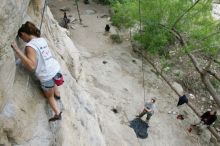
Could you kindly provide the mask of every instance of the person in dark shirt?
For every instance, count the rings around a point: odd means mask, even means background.
[[[110,31],[110,27],[108,23],[105,27],[105,31],[108,32]]]
[[[217,111],[213,110],[214,111],[208,111],[204,113],[201,117],[201,119],[200,123],[204,123],[202,124],[207,125],[209,126],[213,123],[214,123],[217,118],[216,113],[217,115]]]
[[[216,120],[217,118],[216,113],[217,115],[217,111],[215,110],[211,110],[213,111],[208,111],[206,112],[200,117],[201,119],[199,123],[193,125],[192,124],[188,130],[190,133],[192,130],[192,126],[196,126],[203,125],[209,126],[213,124]]]

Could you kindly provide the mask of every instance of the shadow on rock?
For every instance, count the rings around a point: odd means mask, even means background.
[[[148,137],[148,126],[149,128],[148,124],[141,119],[139,118],[135,118],[134,120],[130,121],[130,125],[129,125],[132,129],[133,127],[134,132],[135,132],[137,137],[143,139]]]

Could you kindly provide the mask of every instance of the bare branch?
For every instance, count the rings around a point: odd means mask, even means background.
[[[170,28],[162,24],[158,24],[158,25],[163,27],[164,28],[176,37],[179,41],[182,46],[184,46],[185,43],[182,37],[178,31],[174,28],[170,29]]]
[[[173,30],[166,26],[162,24],[157,24],[162,27],[168,31],[172,34],[179,40],[180,38],[178,34]]]
[[[171,29],[175,32],[176,32],[176,33],[179,37],[181,39],[179,39],[181,46],[185,46],[186,44],[183,38],[179,32],[174,28]]]
[[[201,74],[203,73],[202,69],[200,68],[198,63],[196,59],[195,58],[191,53],[187,52],[188,57],[189,57],[197,71]]]
[[[218,79],[216,80],[220,81],[220,76],[219,76],[215,73],[210,70],[203,69],[206,71],[206,72],[214,77],[216,78],[214,79]]]
[[[176,25],[182,18],[183,17],[192,9],[201,1],[199,0],[197,0],[191,7],[187,9],[184,13],[180,15],[174,23],[172,27],[173,28],[175,28]]]
[[[213,61],[218,64],[220,64],[220,61],[219,61],[215,59]]]
[[[206,65],[205,69],[202,70],[210,70],[212,62],[213,62],[212,59],[210,59],[207,66]]]
[[[213,36],[220,34],[220,31],[216,32],[213,32],[215,33],[209,34],[209,35],[205,37],[200,39],[199,41],[203,41]]]
[[[217,105],[219,106],[220,104],[220,98],[215,89],[211,83],[207,75],[202,75],[201,78],[202,76],[202,81],[206,87],[209,92],[215,100]]]
[[[198,49],[191,51],[191,53],[196,53],[202,51],[202,49]]]

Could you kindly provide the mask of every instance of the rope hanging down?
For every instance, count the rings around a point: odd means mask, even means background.
[[[40,31],[41,31],[43,20],[46,7],[47,3],[47,0],[45,0],[45,1],[42,14],[40,26]]]
[[[81,24],[82,24],[82,20],[80,16],[79,8],[77,0],[75,0],[75,3],[77,7],[77,11],[80,23]]]
[[[145,81],[144,66],[144,62],[143,49],[145,48],[141,47],[141,51],[142,63],[142,71],[143,75],[142,73],[143,80],[142,85],[144,92],[143,90],[144,94],[144,103],[146,101],[146,97],[145,86]],[[142,27],[142,23],[141,12],[141,8],[140,3],[141,5],[141,0],[139,0],[139,32],[141,36],[141,44],[143,42]]]

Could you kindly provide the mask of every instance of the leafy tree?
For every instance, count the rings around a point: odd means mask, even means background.
[[[212,75],[220,83],[220,77],[213,70],[218,62],[218,57],[220,50],[220,36],[219,23],[213,19],[211,14],[212,6],[212,0],[197,0],[193,2],[192,0],[147,0],[139,0],[140,4],[134,0],[126,0],[122,3],[116,1],[113,5],[115,12],[112,20],[114,24],[120,28],[124,27],[127,28],[134,28],[139,25],[141,28],[141,34],[138,30],[134,36],[134,39],[140,43],[146,50],[148,52],[155,55],[165,56],[169,56],[170,52],[173,48],[177,54],[187,55],[191,63],[199,75],[204,86],[210,94],[215,100],[217,105],[220,107],[220,97],[215,88],[217,84],[213,80]],[[211,132],[220,140],[220,136],[211,128]],[[156,66],[148,59],[152,66]],[[141,13],[138,12],[140,7]],[[200,53],[193,53],[198,51]],[[162,77],[166,80],[161,73]],[[176,47],[169,47],[174,46]]]
[[[151,53],[167,53],[166,46],[173,44],[176,40],[174,34],[170,33],[172,29],[178,30],[178,32],[188,39],[187,40],[188,49],[191,49],[195,47],[195,44],[199,45],[200,49],[202,49],[208,53],[212,55],[216,53],[216,48],[213,46],[216,46],[219,40],[218,34],[216,37],[208,37],[205,42],[201,40],[207,36],[207,35],[215,32],[218,28],[218,23],[212,20],[211,13],[211,0],[200,0],[189,12],[184,12],[194,3],[190,0],[180,1],[182,0],[165,0],[167,1],[162,0],[146,1],[141,0],[141,5],[140,5],[143,35],[144,36],[140,37],[140,33],[135,34],[135,39],[142,43]],[[134,0],[127,0],[122,3],[116,2],[112,5],[115,12],[115,14],[112,19],[113,23],[120,28],[123,27],[128,28],[133,27],[139,23],[138,2]],[[179,16],[184,15],[181,17]]]
[[[178,0],[159,0],[149,1],[140,0],[140,5],[141,13],[139,13],[139,3],[134,0],[127,0],[122,3],[120,2],[114,2],[113,7],[115,14],[112,20],[114,24],[120,28],[124,27],[127,28],[132,27],[136,27],[141,19],[142,33],[137,32],[134,36],[134,39],[140,42],[148,52],[162,56],[168,56],[173,47],[168,47],[178,43],[179,45],[179,49],[175,48],[176,53],[189,54],[189,53],[199,49],[201,55],[200,59],[203,59],[204,65],[199,68],[206,68],[210,71],[210,61],[216,60],[219,53],[220,40],[219,33],[220,35],[219,24],[217,21],[214,21],[211,15],[211,0],[198,0],[193,3],[191,0],[184,0],[186,1]],[[194,64],[192,53],[189,57]],[[219,106],[220,104],[220,96],[219,98]],[[194,67],[198,68],[198,65]],[[204,66],[208,64],[209,66]]]

